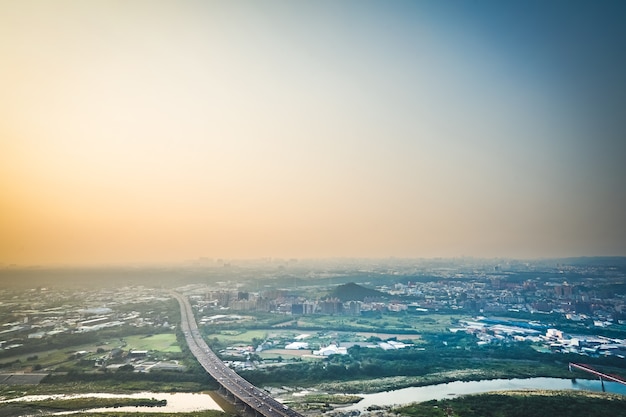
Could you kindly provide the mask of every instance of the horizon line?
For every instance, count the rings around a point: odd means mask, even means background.
[[[626,259],[626,255],[579,255],[557,256],[529,257],[496,256],[492,257],[478,256],[462,256],[405,257],[397,256],[375,257],[342,256],[330,257],[251,257],[245,258],[235,257],[231,258],[221,257],[203,257],[193,258],[177,261],[165,261],[161,262],[145,261],[80,262],[36,263],[23,264],[15,263],[0,263],[0,270],[30,269],[95,268],[128,268],[171,267],[184,267],[197,266],[209,267],[238,266],[230,264],[239,262],[244,263],[271,263],[275,264],[284,263],[316,262],[359,261],[369,262],[378,261],[455,261],[464,260],[487,261],[506,261],[529,262],[552,261],[580,259]]]

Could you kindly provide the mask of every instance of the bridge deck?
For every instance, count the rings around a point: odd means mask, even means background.
[[[254,386],[224,364],[209,347],[199,333],[190,303],[185,297],[177,293],[172,293],[173,297],[179,302],[181,310],[181,326],[190,350],[206,371],[226,390],[238,400],[260,415],[268,417],[303,417],[301,414],[274,399],[264,391]]]
[[[616,376],[611,375],[600,372],[587,365],[583,364],[575,363],[570,362],[569,364],[570,372],[572,368],[580,369],[584,371],[595,375],[603,379],[620,383],[626,385],[626,381]]]

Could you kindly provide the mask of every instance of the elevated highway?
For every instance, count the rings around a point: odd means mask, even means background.
[[[258,416],[275,417],[304,417],[299,413],[279,402],[260,389],[250,383],[224,364],[208,346],[200,334],[193,313],[191,306],[187,298],[176,292],[171,292],[172,296],[179,302],[181,311],[181,327],[190,350],[202,366],[220,385],[224,389],[239,402],[245,404],[248,410]]]

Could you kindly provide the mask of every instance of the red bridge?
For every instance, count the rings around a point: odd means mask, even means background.
[[[571,372],[573,368],[579,369],[592,374],[598,376],[602,384],[603,392],[604,390],[604,380],[607,380],[620,383],[626,385],[626,381],[619,377],[603,373],[596,370],[587,365],[569,362],[569,369]]]

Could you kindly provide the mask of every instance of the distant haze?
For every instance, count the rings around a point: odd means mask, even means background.
[[[0,264],[74,264],[176,261],[204,256],[212,258],[301,257],[548,257],[590,255],[626,255],[626,53],[626,7],[622,1],[391,1],[311,1],[24,1],[0,1]]]

